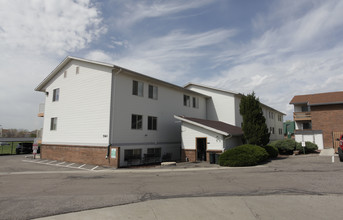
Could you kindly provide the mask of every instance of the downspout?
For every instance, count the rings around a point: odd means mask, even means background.
[[[229,139],[232,138],[232,135],[230,134],[224,138],[224,144],[226,141],[227,140]]]
[[[106,159],[108,159],[110,155],[110,147],[112,146],[113,140],[113,134],[112,136],[113,128],[113,123],[112,123],[114,119],[114,104],[115,92],[114,92],[116,88],[115,84],[116,81],[115,76],[116,76],[122,71],[121,67],[116,73],[114,68],[113,70],[112,68],[112,74],[111,91],[111,97],[110,110],[110,114],[109,131],[109,144],[107,147],[107,152]]]

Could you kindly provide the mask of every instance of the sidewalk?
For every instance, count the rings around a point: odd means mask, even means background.
[[[340,204],[343,202],[343,197],[339,196],[286,195],[269,195],[265,196],[244,196],[240,197],[236,196],[210,197],[176,198],[160,200],[151,200],[143,202],[78,212],[42,218],[39,220],[53,220],[78,219],[82,220],[105,219],[141,219],[145,220],[158,219],[168,219],[172,220],[179,219],[238,219],[246,220],[265,219],[277,219],[281,220],[286,219],[310,219],[314,220],[318,219],[340,219],[342,215]]]

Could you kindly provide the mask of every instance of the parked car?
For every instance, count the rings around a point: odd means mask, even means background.
[[[19,143],[16,148],[16,154],[27,153],[32,153],[32,148],[33,144],[31,143]]]
[[[339,143],[338,152],[340,161],[343,162],[343,135],[341,135],[340,139],[338,139],[336,140],[340,142]]]

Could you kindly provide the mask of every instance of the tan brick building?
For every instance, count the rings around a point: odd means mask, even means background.
[[[316,143],[320,149],[334,148],[337,152],[338,141],[335,140],[343,133],[343,91],[336,92],[302,95],[294,96],[290,103],[294,105],[294,119],[296,127],[295,135],[296,137],[296,141],[310,141]]]

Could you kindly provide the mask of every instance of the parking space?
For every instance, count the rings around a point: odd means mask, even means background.
[[[29,163],[39,164],[45,166],[60,167],[72,169],[90,171],[98,171],[113,170],[113,168],[104,167],[95,165],[83,164],[78,163],[64,162],[52,160],[35,159],[31,158],[26,158],[22,160],[22,162]]]
[[[29,154],[25,155],[12,155],[0,156],[0,174],[6,175],[8,174],[31,173],[37,173],[41,172],[45,173],[54,172],[98,172],[110,171],[115,170],[115,168],[98,166],[94,165],[87,164],[83,164],[68,162],[57,161],[51,160],[44,160],[39,158],[33,159],[33,156]]]

